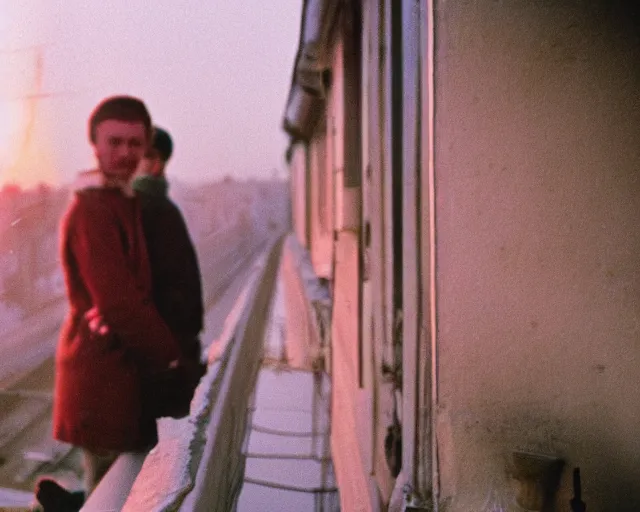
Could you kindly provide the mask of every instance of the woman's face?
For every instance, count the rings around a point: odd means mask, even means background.
[[[158,177],[162,175],[164,167],[163,163],[156,149],[150,148],[144,155],[139,164],[137,169],[136,174],[142,176],[144,175]]]

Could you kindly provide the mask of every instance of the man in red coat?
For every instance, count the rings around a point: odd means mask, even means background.
[[[62,329],[57,350],[53,418],[54,438],[82,448],[85,456],[85,482],[87,495],[91,492],[119,454],[126,451],[146,451],[157,443],[156,418],[146,409],[142,383],[150,377],[176,365],[181,353],[177,342],[153,305],[150,268],[142,228],[140,203],[130,186],[130,181],[150,142],[152,127],[150,116],[143,102],[135,98],[122,96],[109,98],[96,107],[89,120],[89,136],[98,163],[101,185],[78,190],[63,219],[61,229],[61,255],[70,309]],[[89,326],[90,310],[98,310],[110,329],[96,332]]]

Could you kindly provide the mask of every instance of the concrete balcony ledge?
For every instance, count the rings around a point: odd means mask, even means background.
[[[189,417],[180,420],[162,419],[159,423],[159,444],[148,454],[124,454],[120,457],[81,510],[93,512],[121,511],[125,512],[183,510],[223,510],[234,498],[242,482],[243,469],[240,454],[244,436],[246,411],[255,382],[262,352],[262,337],[282,244],[278,241],[271,241],[256,262],[246,285],[225,323],[223,334],[209,349],[209,369],[196,390]]]

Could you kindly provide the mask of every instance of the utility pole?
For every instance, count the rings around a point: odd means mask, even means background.
[[[45,202],[45,197],[36,197],[36,204],[18,204],[29,199],[25,194],[20,194],[12,204],[11,218],[14,249],[18,257],[18,266],[16,278],[14,282],[17,286],[19,301],[26,312],[39,305],[36,295],[35,283],[42,274],[39,262],[40,246],[50,230],[49,215]],[[65,93],[43,91],[44,63],[44,49],[50,45],[40,44],[11,50],[0,51],[0,54],[10,54],[28,52],[35,52],[33,87],[30,93],[9,100],[26,102],[25,124],[17,148],[17,159],[6,166],[5,181],[14,181],[17,176],[27,166],[40,164],[30,161],[40,100],[59,96]]]
[[[0,55],[7,55],[31,52],[35,53],[34,76],[32,91],[26,94],[6,98],[6,100],[14,102],[26,102],[27,106],[26,121],[17,152],[20,158],[28,154],[31,147],[37,117],[39,101],[45,99],[49,99],[67,95],[75,95],[78,91],[43,91],[44,63],[44,51],[56,43],[41,43],[28,46],[10,49],[0,49]],[[15,167],[19,167],[17,162],[12,165],[7,166],[8,171],[15,171]]]

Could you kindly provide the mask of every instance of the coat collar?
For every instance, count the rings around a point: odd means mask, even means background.
[[[106,179],[99,169],[89,169],[91,170],[80,171],[72,185],[72,190],[77,191],[92,188],[119,188],[125,196],[130,197],[136,196],[130,183],[120,183],[112,182]]]
[[[167,197],[169,184],[164,177],[144,175],[139,177],[132,181],[132,188],[137,192],[141,192],[156,197]]]

